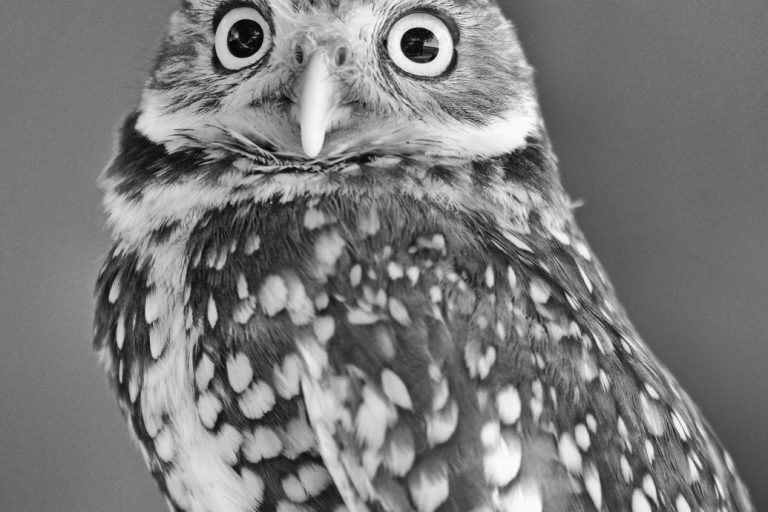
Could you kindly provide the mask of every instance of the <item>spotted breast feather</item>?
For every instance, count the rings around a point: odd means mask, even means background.
[[[202,213],[191,226],[172,225],[156,232],[164,251],[148,259],[116,245],[100,276],[97,340],[123,408],[156,479],[174,510],[207,511],[489,511],[750,510],[729,458],[684,393],[644,347],[623,314],[595,258],[571,219],[554,231],[531,212],[527,231],[504,230],[479,212],[459,211],[441,203],[390,195],[358,194],[352,202],[340,192],[323,196],[231,204]],[[184,260],[180,275],[168,274],[163,257]]]

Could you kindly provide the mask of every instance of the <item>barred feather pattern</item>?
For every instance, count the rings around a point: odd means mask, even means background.
[[[547,177],[546,160],[532,146],[501,159],[468,163],[478,207],[457,209],[453,204],[368,188],[331,190],[323,194],[227,202],[153,225],[144,244],[118,239],[99,277],[95,344],[106,365],[121,407],[172,510],[185,511],[560,511],[753,510],[731,460],[688,397],[643,344],[624,314],[602,269],[574,222],[565,197],[555,186],[543,200],[527,165]],[[502,175],[523,216],[503,224],[484,201]],[[141,199],[125,174],[122,192]],[[555,210],[562,223],[546,222]]]

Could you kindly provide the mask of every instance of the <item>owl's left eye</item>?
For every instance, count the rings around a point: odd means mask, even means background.
[[[426,12],[416,11],[404,16],[394,23],[390,30],[385,44],[388,55],[394,64],[403,71],[410,75],[417,77],[432,78],[441,76],[448,72],[454,62],[455,54],[455,46],[453,34],[447,23],[437,16]]]
[[[217,58],[226,69],[233,70],[238,70],[254,64],[264,57],[271,47],[272,37],[269,24],[258,10],[248,7],[240,7],[231,10],[225,14],[219,22],[215,34],[215,50]]]

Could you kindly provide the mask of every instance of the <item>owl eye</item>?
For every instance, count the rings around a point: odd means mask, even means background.
[[[420,77],[437,77],[445,73],[451,66],[454,60],[454,43],[452,32],[443,20],[436,16],[425,12],[415,12],[406,15],[395,22],[390,30],[386,43],[387,52],[395,65],[408,74]]]
[[[218,24],[215,34],[215,51],[220,63],[228,70],[238,70],[256,63],[266,54],[270,47],[272,37],[269,25],[260,12],[255,9],[247,7],[239,7],[231,10],[224,15]]]

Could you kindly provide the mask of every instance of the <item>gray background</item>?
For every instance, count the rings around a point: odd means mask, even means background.
[[[687,0],[616,2],[605,0],[516,0],[507,5],[537,71],[543,107],[561,161],[566,187],[586,204],[579,211],[580,222],[608,270],[640,332],[698,402],[727,445],[750,486],[759,509],[768,510],[768,443],[766,439],[768,372],[768,2],[764,0]],[[103,231],[95,178],[111,154],[113,127],[134,104],[174,2],[151,0],[83,0],[55,1],[1,0],[0,15],[0,511],[162,511],[165,506],[131,441],[98,364],[90,352],[92,284],[109,240]]]

